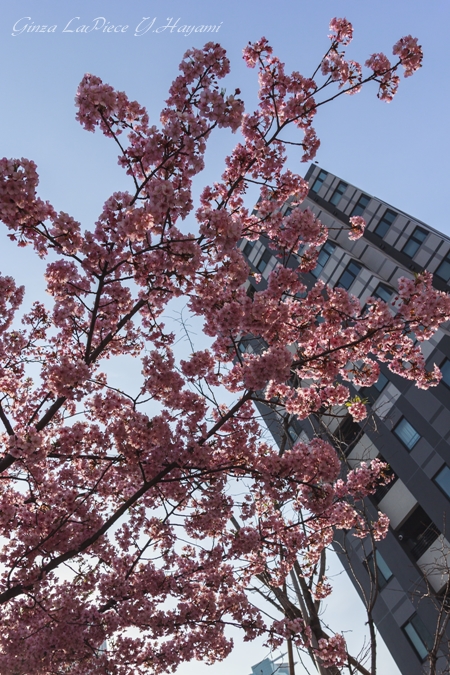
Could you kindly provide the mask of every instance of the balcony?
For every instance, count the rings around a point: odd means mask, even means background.
[[[440,532],[421,506],[417,506],[402,524],[397,533],[398,539],[414,560],[418,562],[440,536]]]
[[[439,593],[447,583],[450,571],[450,545],[443,535],[437,532],[438,536],[433,536],[431,530],[427,537],[432,540],[426,549],[418,546],[415,554],[420,554],[417,563],[429,583],[434,590]],[[432,524],[436,531],[434,524]]]
[[[409,491],[404,482],[399,479],[392,485],[388,483],[385,496],[380,501],[378,505],[379,510],[386,514],[389,518],[392,529],[396,529],[402,524],[402,531],[399,536],[400,540],[405,539],[409,539],[409,529],[407,530],[408,536],[403,533],[403,529],[404,525],[408,524],[416,511],[417,501],[410,491]],[[413,531],[412,526],[410,529]],[[429,524],[428,522],[425,527]]]

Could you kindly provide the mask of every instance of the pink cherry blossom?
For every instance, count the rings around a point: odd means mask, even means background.
[[[366,63],[368,75],[342,51],[352,38],[352,25],[344,19],[331,20],[331,46],[311,78],[285,68],[265,38],[247,46],[243,57],[250,68],[258,67],[259,89],[257,110],[246,111],[238,89],[227,95],[219,83],[231,69],[224,48],[213,42],[186,52],[157,123],[151,124],[145,108],[93,74],[84,75],[76,94],[77,120],[86,131],[100,131],[120,149],[119,163],[129,179],[129,189],[110,194],[95,223],[82,234],[81,224],[39,197],[37,165],[26,159],[0,159],[0,216],[10,239],[48,259],[45,275],[48,297],[18,316],[25,290],[9,276],[0,276],[0,535],[0,609],[3,629],[0,639],[0,673],[96,675],[173,672],[181,662],[199,658],[209,663],[225,658],[233,647],[226,626],[240,626],[245,641],[263,637],[274,647],[289,638],[326,668],[344,664],[347,649],[342,635],[327,635],[305,620],[296,604],[288,602],[280,619],[271,620],[256,608],[249,591],[257,581],[278,599],[294,568],[310,590],[312,604],[331,593],[331,584],[314,572],[337,530],[352,529],[357,537],[383,538],[389,521],[382,513],[373,521],[362,515],[361,501],[387,481],[385,464],[375,459],[344,474],[335,448],[321,437],[294,441],[286,432],[279,448],[266,441],[254,401],[287,423],[346,404],[355,421],[365,418],[364,402],[350,398],[349,383],[369,386],[379,377],[378,361],[424,388],[438,384],[439,369],[427,370],[420,348],[408,337],[412,329],[421,343],[450,318],[450,297],[433,289],[431,275],[425,272],[412,279],[400,279],[395,309],[371,297],[363,314],[358,300],[340,288],[328,288],[321,280],[308,289],[301,274],[313,270],[328,233],[320,219],[300,206],[309,192],[307,182],[287,166],[289,146],[283,140],[290,125],[296,159],[312,160],[321,144],[312,122],[324,103],[376,81],[381,99],[390,100],[397,89],[400,64],[408,76],[420,66],[421,50],[413,37],[402,38],[393,49],[400,62],[393,66],[383,54],[373,54]],[[212,344],[179,360],[176,336],[163,325],[173,299],[184,297]],[[193,191],[193,180],[204,168],[208,141],[216,128],[242,134],[215,184]],[[247,294],[248,281],[259,286],[263,276],[250,270],[242,254],[243,240],[255,243],[263,237],[274,257],[263,273],[266,288]],[[140,373],[128,392],[114,376],[139,361]],[[359,217],[350,219],[350,239],[361,237],[366,223]],[[259,202],[247,204],[247,191],[257,185]],[[223,403],[221,385],[233,394],[233,402]]]
[[[350,221],[350,225],[351,229],[349,233],[349,240],[356,240],[362,237],[363,235],[366,224],[365,220],[360,216],[354,216],[349,219]]]
[[[407,77],[411,76],[415,71],[421,67],[423,58],[423,54],[421,46],[418,43],[418,39],[409,35],[402,38],[393,46],[393,54],[399,57],[402,65],[405,70],[404,76]]]
[[[331,40],[339,42],[345,45],[349,44],[351,42],[353,35],[353,28],[351,23],[344,18],[340,19],[335,17],[331,21],[329,27],[333,34],[328,36]]]

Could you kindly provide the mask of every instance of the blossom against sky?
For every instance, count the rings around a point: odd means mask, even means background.
[[[2,116],[2,155],[34,159],[40,175],[40,195],[79,220],[88,228],[101,211],[103,202],[113,191],[123,189],[126,179],[116,163],[117,150],[101,136],[88,134],[75,122],[74,93],[85,72],[93,73],[147,106],[155,123],[184,51],[212,39],[219,40],[228,51],[233,69],[225,84],[229,93],[239,86],[250,106],[257,92],[254,72],[246,69],[240,55],[247,42],[265,35],[287,67],[311,75],[327,46],[328,21],[334,16],[347,16],[355,26],[355,38],[348,55],[363,60],[379,49],[388,53],[400,36],[410,34],[417,35],[425,53],[425,67],[408,83],[401,82],[399,95],[390,106],[375,100],[375,89],[339,101],[324,114],[317,127],[323,144],[316,158],[323,167],[447,233],[445,198],[449,156],[446,123],[447,75],[444,71],[448,6],[445,0],[426,6],[423,2],[385,1],[369,4],[356,1],[287,2],[265,3],[233,0],[224,5],[212,2],[147,2],[135,0],[132,6],[116,1],[19,1],[11,1],[1,10]],[[1,272],[12,274],[32,289],[39,289],[39,280],[33,278],[40,266],[2,239]],[[237,139],[228,131],[217,134],[207,158],[208,183],[219,177],[223,169],[222,161]],[[184,668],[185,674],[206,671],[206,667],[195,664]],[[251,664],[264,656],[254,647],[246,646],[246,653],[252,650]],[[205,25],[217,26],[213,35],[196,30]],[[300,158],[293,153],[291,167],[297,170]],[[244,674],[250,670],[240,655]],[[40,25],[39,33],[27,28]],[[80,26],[86,26],[86,31],[76,32]]]

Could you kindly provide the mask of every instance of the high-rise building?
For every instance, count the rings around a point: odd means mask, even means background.
[[[450,629],[445,623],[450,608],[449,585],[450,553],[450,508],[450,327],[442,326],[430,342],[421,345],[428,365],[437,363],[444,377],[439,385],[426,391],[418,389],[413,383],[394,374],[383,364],[377,383],[358,393],[370,402],[371,414],[366,422],[358,424],[346,413],[346,407],[333,410],[333,415],[324,415],[301,421],[292,417],[288,429],[291,439],[321,434],[333,440],[342,453],[343,461],[349,467],[378,456],[388,462],[394,479],[365,502],[370,513],[385,512],[391,520],[387,537],[378,543],[374,554],[368,543],[347,533],[340,535],[336,548],[360,595],[369,592],[376,564],[379,590],[373,614],[376,625],[403,675],[421,675],[438,626],[442,626],[437,673],[448,672]],[[359,298],[363,307],[369,295],[390,303],[397,292],[397,279],[426,269],[433,273],[435,288],[448,292],[450,280],[450,238],[405,213],[313,164],[305,175],[310,187],[308,198],[297,208],[310,208],[329,229],[329,238],[320,251],[316,268],[303,279],[307,285],[319,278],[331,286],[341,286]],[[248,294],[265,287],[268,276],[278,262],[263,236],[257,242],[242,241],[240,245],[254,272],[261,274],[261,283],[249,282]],[[349,217],[361,215],[367,224],[364,236],[355,242],[348,239]],[[268,414],[269,429],[278,442],[281,433],[276,419]],[[247,341],[246,349],[258,349],[257,344]],[[284,214],[292,207],[288,202],[283,208]]]

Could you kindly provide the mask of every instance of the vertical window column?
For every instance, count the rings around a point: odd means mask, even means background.
[[[367,207],[370,201],[370,197],[364,194],[360,194],[362,195],[359,197],[358,201],[354,207],[351,214],[351,217],[355,216],[359,216],[363,214],[363,213]]]
[[[312,186],[311,189],[313,192],[318,193],[324,182],[328,174],[328,173],[322,170],[321,169],[318,175],[318,176]]]
[[[330,201],[336,207],[348,186],[345,182],[341,181],[340,181],[331,198]]]
[[[374,231],[375,234],[381,238],[384,238],[398,214],[389,209],[387,209],[383,216],[378,223]]]
[[[336,247],[333,243],[327,241],[322,247],[319,253],[316,267],[310,272],[314,277],[319,278],[324,268],[334,251]]]
[[[336,287],[344,288],[347,290],[349,289],[355,280],[359,273],[362,268],[359,264],[354,261],[350,261],[341,276],[336,285]]]
[[[404,246],[402,252],[409,257],[412,258],[414,257],[421,245],[425,240],[428,233],[420,227],[416,227],[414,231]]]

